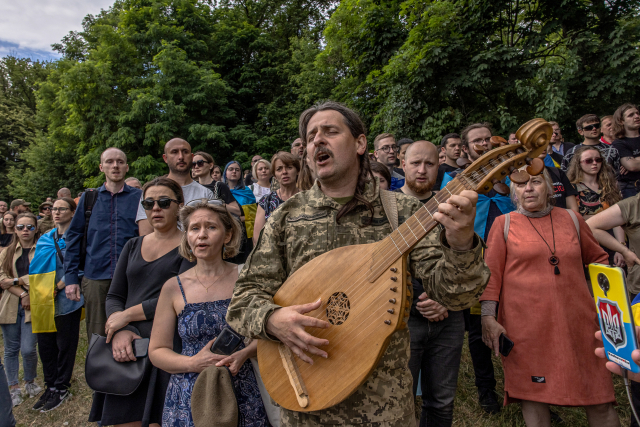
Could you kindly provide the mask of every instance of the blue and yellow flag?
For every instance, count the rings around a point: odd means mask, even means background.
[[[29,275],[32,333],[39,333],[56,332],[55,319],[55,302],[54,294],[56,287],[56,261],[57,254],[54,241],[55,229],[41,236],[37,243],[35,253],[29,267]],[[66,247],[63,239],[60,239],[58,243],[61,249]]]

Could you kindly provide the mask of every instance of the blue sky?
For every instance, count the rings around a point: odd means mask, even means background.
[[[59,54],[52,51],[50,45],[59,41],[70,31],[82,29],[82,19],[88,14],[97,14],[102,9],[107,9],[113,4],[113,0],[2,0],[0,4],[0,57],[10,54],[20,57],[30,57],[34,59],[44,60],[57,59]]]

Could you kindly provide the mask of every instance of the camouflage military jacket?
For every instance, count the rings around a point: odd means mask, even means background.
[[[374,206],[373,224],[365,227],[371,214],[364,204],[341,218],[340,223],[336,222],[337,211],[342,207],[331,198],[324,195],[316,183],[311,190],[299,193],[285,202],[269,218],[252,253],[247,260],[236,284],[226,317],[228,323],[238,332],[249,337],[271,339],[266,332],[266,320],[279,307],[274,304],[272,297],[291,274],[315,257],[336,248],[350,245],[375,243],[393,231],[383,209],[376,186],[369,184],[364,195]],[[409,333],[406,327],[393,333],[390,343],[377,368],[359,389],[342,403],[322,411],[313,412],[319,423],[340,424],[371,424],[388,423],[413,414],[412,379],[408,366],[409,354]],[[476,234],[473,250],[463,252],[455,251],[447,246],[437,227],[417,244],[409,255],[408,264],[411,274],[422,279],[427,295],[451,310],[462,310],[475,304],[489,279],[490,273],[482,257],[482,241]],[[399,222],[403,223],[423,205],[417,198],[394,192],[397,199]],[[285,411],[282,417],[291,421],[306,414]]]

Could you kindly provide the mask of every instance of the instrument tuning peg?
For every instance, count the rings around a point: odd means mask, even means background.
[[[488,150],[483,146],[475,143],[473,147],[476,152],[481,155],[485,153]]]
[[[505,184],[501,182],[497,179],[493,179],[492,184],[493,182],[493,187],[499,194],[504,196],[509,195],[510,191],[509,187]]]
[[[461,157],[456,160],[456,164],[462,169],[464,169],[468,166],[473,163],[473,162],[466,158],[463,158]]]
[[[495,148],[501,146],[507,145],[508,143],[509,142],[502,137],[498,136],[492,136],[490,140],[491,145]]]
[[[544,170],[545,164],[544,166],[544,161],[542,159],[538,158],[533,159],[528,157],[528,158],[524,159],[528,166],[527,166],[526,170],[529,175],[536,176],[540,174]]]
[[[519,170],[516,170],[510,174],[510,180],[514,182],[520,184],[524,184],[530,180],[530,176],[527,172]]]

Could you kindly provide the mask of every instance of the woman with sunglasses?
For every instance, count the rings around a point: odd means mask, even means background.
[[[64,290],[64,256],[66,252],[65,234],[70,224],[76,209],[76,204],[73,199],[66,197],[55,201],[51,210],[55,228],[42,236],[38,241],[30,270],[33,312],[32,321],[32,329],[37,336],[39,356],[42,362],[45,385],[45,391],[31,409],[47,412],[57,408],[71,395],[69,391],[78,344],[81,318],[84,299],[81,294],[79,302],[68,299]],[[54,268],[55,276],[47,275]],[[52,295],[50,289],[55,289]]]
[[[13,239],[15,226],[15,222],[18,215],[12,211],[8,211],[3,214],[2,220],[0,224],[0,251],[10,245]]]
[[[604,160],[599,150],[592,146],[581,146],[575,152],[568,169],[567,176],[578,192],[577,199],[579,212],[585,220],[605,210],[614,205],[622,199],[612,169]],[[605,249],[608,253],[610,263],[620,266],[624,266],[624,258],[621,254]],[[624,242],[625,238],[623,229],[618,226],[609,231],[617,240]]]
[[[183,234],[178,227],[178,212],[184,201],[182,189],[174,180],[160,176],[144,185],[141,204],[154,231],[147,235],[131,239],[124,247],[118,260],[105,305],[108,318],[105,329],[107,341],[112,343],[113,358],[118,362],[135,361],[132,340],[150,337],[158,299],[163,283],[194,265],[179,255],[178,248]],[[93,422],[101,421],[103,425],[141,425],[145,414],[149,414],[149,420],[144,420],[152,425],[160,425],[165,394],[170,376],[165,371],[153,369],[157,371],[142,382],[135,392],[127,397],[95,393],[89,420]]]
[[[0,300],[0,324],[3,334],[4,346],[5,368],[12,398],[13,406],[19,405],[23,400],[18,378],[19,366],[19,354],[22,353],[25,385],[24,394],[34,398],[43,389],[35,383],[37,364],[36,335],[32,333],[29,290],[29,266],[35,252],[35,248],[38,238],[36,217],[30,213],[22,213],[17,215],[15,230],[16,235],[11,244],[0,255],[0,286],[4,291]]]

